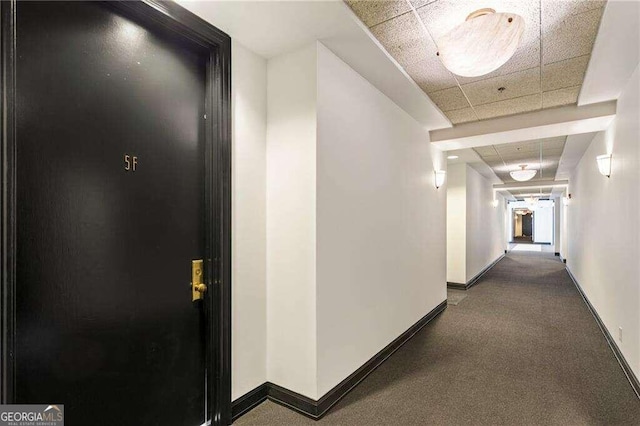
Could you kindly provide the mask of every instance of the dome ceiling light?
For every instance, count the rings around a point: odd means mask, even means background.
[[[517,181],[527,181],[531,179],[536,175],[537,171],[538,170],[528,170],[526,169],[527,165],[520,165],[521,169],[522,170],[511,171],[510,174],[513,179]]]
[[[525,25],[524,20],[521,16],[511,13],[496,13],[494,9],[484,8],[471,13],[466,20],[437,41],[438,55],[445,67],[455,74],[464,77],[475,77],[487,74],[497,69],[508,61],[516,51],[524,31]]]

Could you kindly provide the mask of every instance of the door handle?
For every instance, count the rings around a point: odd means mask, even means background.
[[[191,283],[192,293],[192,301],[200,300],[204,300],[204,294],[207,290],[207,286],[203,282],[203,259],[198,259],[196,260],[192,260],[192,279]]]

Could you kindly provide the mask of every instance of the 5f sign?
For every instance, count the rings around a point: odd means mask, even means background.
[[[126,154],[124,156],[124,167],[125,171],[131,171],[135,172],[137,167],[138,162],[138,158],[139,157]]]

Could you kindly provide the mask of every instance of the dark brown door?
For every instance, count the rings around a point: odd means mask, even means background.
[[[17,255],[15,393],[17,403],[64,403],[67,425],[175,425],[197,426],[205,422],[205,323],[202,302],[192,302],[189,286],[192,260],[204,258],[204,142],[206,57],[174,37],[149,30],[107,5],[91,2],[20,2],[17,6]]]

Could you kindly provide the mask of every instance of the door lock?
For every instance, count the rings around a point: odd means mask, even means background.
[[[200,259],[192,261],[192,279],[191,283],[192,293],[192,301],[200,300],[204,300],[204,294],[207,290],[207,286],[203,282],[203,260]]]

